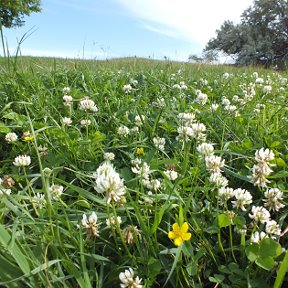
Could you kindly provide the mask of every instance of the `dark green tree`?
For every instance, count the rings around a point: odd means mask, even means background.
[[[241,16],[241,23],[236,25],[230,21],[225,21],[222,25],[219,30],[216,30],[216,37],[209,40],[204,51],[220,51],[232,56],[235,60],[236,64],[248,65],[253,64],[261,64],[267,66],[276,65],[283,65],[288,59],[288,0],[254,0],[254,4],[244,11]]]
[[[41,12],[40,3],[41,5],[40,0],[0,0],[0,25],[7,28],[22,26],[25,22],[23,19],[25,15],[29,16],[32,12]]]

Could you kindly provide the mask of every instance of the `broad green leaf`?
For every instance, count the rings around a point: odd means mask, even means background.
[[[267,257],[265,257],[257,258],[255,262],[258,266],[264,269],[269,271],[270,270],[274,268],[274,261],[273,257],[269,256]]]
[[[221,214],[217,216],[218,222],[218,226],[221,228],[226,227],[230,225],[231,225],[231,221],[230,217],[224,214]]]
[[[270,256],[275,257],[281,254],[281,245],[276,241],[270,238],[264,238],[260,243],[259,251],[259,255],[262,259],[263,258]]]
[[[252,262],[253,262],[258,258],[259,254],[259,245],[254,243],[252,244],[251,244],[246,248],[245,252],[248,259]]]

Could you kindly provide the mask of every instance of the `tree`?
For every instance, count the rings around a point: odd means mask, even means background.
[[[39,12],[41,11],[40,4],[40,0],[0,0],[0,29],[3,26],[7,28],[15,27],[24,25],[25,21],[23,19],[25,15],[29,16],[31,12]]]
[[[288,58],[288,0],[254,0],[254,4],[244,11],[241,16],[241,23],[236,25],[230,21],[225,21],[222,25],[219,30],[216,30],[216,38],[210,39],[203,51],[221,51],[235,58],[236,64],[242,64],[246,65],[255,64],[261,64],[267,66],[283,64]]]

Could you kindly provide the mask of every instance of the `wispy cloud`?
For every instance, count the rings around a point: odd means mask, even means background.
[[[254,0],[199,0],[127,0],[114,0],[123,6],[128,11],[128,15],[136,18],[144,22],[143,27],[154,32],[164,34],[171,37],[177,37],[184,40],[201,45],[205,45],[209,39],[215,35],[215,30],[218,29],[225,20],[239,21],[241,13],[252,4]]]

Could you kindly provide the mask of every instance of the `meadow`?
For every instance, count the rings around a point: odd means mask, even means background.
[[[0,60],[0,178],[0,287],[82,287],[120,287],[124,288],[173,287],[244,287],[285,287],[288,283],[287,220],[288,106],[288,73],[254,68],[240,68],[225,66],[210,66],[132,58],[103,61],[18,57]]]

